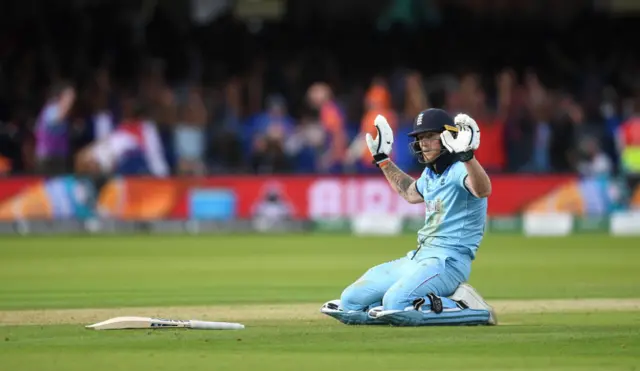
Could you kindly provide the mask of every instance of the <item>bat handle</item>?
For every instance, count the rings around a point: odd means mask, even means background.
[[[194,320],[190,320],[190,328],[193,329],[217,330],[234,330],[243,329],[246,327],[240,323],[218,322],[214,322]]]

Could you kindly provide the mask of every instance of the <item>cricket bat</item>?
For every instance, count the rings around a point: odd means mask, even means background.
[[[195,320],[184,320],[144,317],[126,316],[112,318],[105,321],[85,326],[87,329],[104,330],[129,329],[151,329],[174,328],[202,329],[207,330],[231,330],[244,329],[244,325],[239,323],[219,322],[214,322]]]

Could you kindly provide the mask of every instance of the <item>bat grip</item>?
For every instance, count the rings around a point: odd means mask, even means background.
[[[244,329],[244,325],[238,323],[220,322],[214,322],[194,320],[190,320],[190,328],[194,329],[215,330],[231,330]]]

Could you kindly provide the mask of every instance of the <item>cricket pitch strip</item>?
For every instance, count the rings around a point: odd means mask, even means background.
[[[21,310],[0,311],[0,326],[31,325],[84,324],[97,322],[108,318],[120,316],[146,316],[166,318],[195,318],[214,321],[257,321],[280,320],[294,320],[311,321],[326,317],[318,311],[323,303],[292,304],[257,304],[169,307],[147,307],[63,309]],[[559,300],[489,300],[499,316],[503,314],[536,313],[606,312],[625,311],[640,311],[640,299],[563,299]]]

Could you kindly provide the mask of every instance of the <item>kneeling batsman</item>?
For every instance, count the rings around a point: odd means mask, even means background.
[[[392,131],[384,117],[380,115],[374,121],[377,132],[375,140],[370,134],[366,136],[367,145],[373,156],[374,163],[379,167],[394,190],[409,203],[425,203],[425,226],[418,231],[416,248],[400,258],[371,268],[343,291],[340,299],[327,302],[320,308],[322,312],[346,324],[388,324],[400,326],[457,325],[493,325],[497,323],[493,310],[473,287],[466,283],[470,277],[471,266],[483,237],[487,210],[487,198],[491,192],[491,182],[485,171],[473,156],[480,143],[480,133],[477,123],[469,115],[459,114],[453,118],[445,111],[438,109],[429,109],[420,113],[413,122],[413,131],[409,134],[411,151],[426,168],[417,180],[400,170],[389,158],[394,140]]]

